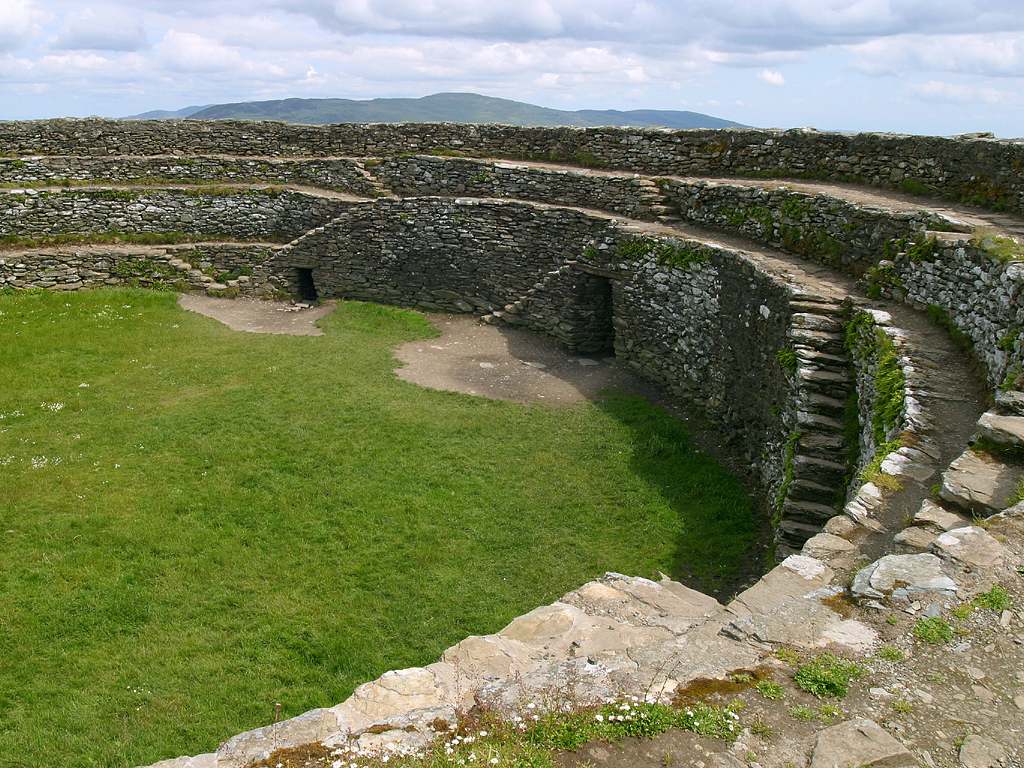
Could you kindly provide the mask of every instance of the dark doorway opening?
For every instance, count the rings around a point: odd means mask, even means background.
[[[314,280],[312,268],[296,268],[298,295],[303,301],[314,302],[318,300],[318,292]]]
[[[613,282],[609,277],[588,273],[581,273],[576,283],[575,326],[575,341],[573,345],[578,352],[589,354],[610,354],[614,352],[615,333],[613,323]]]

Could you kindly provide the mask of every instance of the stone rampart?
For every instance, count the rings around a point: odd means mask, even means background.
[[[981,137],[949,138],[880,134],[843,134],[803,130],[672,130],[609,128],[529,128],[494,125],[420,124],[346,124],[315,126],[243,121],[155,121],[65,120],[0,122],[0,152],[12,155],[213,154],[272,156],[347,156],[370,157],[426,152],[435,149],[496,157],[545,160],[628,170],[653,175],[682,175],[780,177],[851,181],[930,194],[1006,210],[1024,211],[1024,141],[1007,141]]]
[[[119,233],[184,233],[228,240],[237,239],[287,242],[339,215],[350,203],[345,201],[284,190],[249,189],[207,190],[201,189],[72,189],[57,191],[19,190],[0,191],[0,237],[43,238],[57,235]]]
[[[83,183],[96,184],[103,183],[145,185],[220,183],[270,183],[288,185],[306,185],[367,197],[376,197],[382,192],[358,160],[343,158],[310,158],[294,159],[212,156],[86,156],[72,156],[8,158],[0,157],[0,186],[70,186]]]

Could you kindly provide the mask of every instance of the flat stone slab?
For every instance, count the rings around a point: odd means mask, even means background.
[[[964,768],[997,768],[1005,763],[1007,756],[1006,752],[1002,745],[984,736],[973,734],[966,737],[959,751],[959,761]]]
[[[908,768],[919,765],[912,754],[896,739],[874,722],[867,719],[854,719],[825,729],[818,734],[809,768],[859,768],[863,766],[878,766],[882,768]]]
[[[888,555],[867,566],[856,574],[851,589],[855,596],[861,598],[883,598],[899,588],[909,593],[928,592],[940,592],[952,595],[957,591],[957,583],[944,573],[940,559],[933,554],[923,553],[922,554]]]
[[[921,505],[913,520],[914,525],[930,528],[942,532],[969,525],[970,521],[964,516],[950,512],[926,498]]]
[[[997,408],[1007,413],[1020,415],[1024,416],[1024,392],[1013,390],[1001,390],[996,393],[995,400]]]
[[[999,542],[982,528],[975,526],[968,526],[941,533],[933,543],[933,549],[939,556],[973,568],[992,568],[1002,564],[1005,552]]]
[[[861,622],[844,618],[824,601],[841,593],[841,588],[831,586],[835,573],[822,562],[806,555],[792,555],[767,574],[756,584],[735,598],[727,607],[731,620],[722,630],[727,636],[765,646],[784,644],[810,649],[837,645],[863,652],[871,649],[877,642],[877,633]]]
[[[1007,507],[1016,493],[1019,481],[1024,475],[1024,468],[1009,465],[990,455],[969,449],[955,459],[943,475],[940,497],[944,500],[957,505],[969,512],[984,515],[994,514]]]
[[[989,411],[982,414],[978,422],[978,429],[981,436],[1001,445],[1016,447],[1024,446],[1024,416],[1014,415],[1002,415]]]
[[[935,540],[938,534],[934,531],[923,527],[916,526],[912,526],[904,529],[897,534],[894,538],[894,543],[904,547],[923,551],[928,549]]]

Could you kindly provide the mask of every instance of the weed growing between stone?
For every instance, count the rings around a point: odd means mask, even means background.
[[[941,617],[936,616],[919,619],[912,628],[914,637],[926,643],[935,645],[950,643],[954,636],[954,629],[946,620]]]
[[[244,335],[178,308],[171,293],[106,290],[80,293],[0,293],[0,453],[3,580],[1,588],[0,745],[29,765],[144,765],[172,755],[207,752],[229,734],[268,724],[279,701],[285,717],[342,701],[359,685],[390,669],[433,663],[444,649],[471,634],[484,634],[610,570],[655,577],[660,569],[705,590],[728,589],[743,572],[757,526],[742,484],[691,448],[681,424],[637,398],[622,395],[570,408],[527,406],[423,389],[394,376],[393,346],[433,333],[422,314],[347,301],[322,321],[324,337]]]
[[[335,768],[446,768],[501,766],[505,768],[554,768],[556,752],[575,750],[590,742],[616,743],[626,738],[652,738],[674,728],[732,743],[742,731],[738,709],[732,705],[721,706],[700,702],[675,706],[630,698],[607,702],[602,706],[542,713],[534,704],[528,704],[521,712],[504,717],[492,712],[477,713],[463,718],[455,730],[440,734],[435,743],[423,750],[405,754],[396,749],[386,750],[382,754],[366,755],[354,746],[330,748],[318,746],[310,750],[283,750],[256,764],[252,768],[290,768],[307,764],[312,756]]]
[[[864,676],[868,671],[859,664],[828,653],[822,653],[799,667],[793,679],[799,688],[820,698],[842,698],[847,695],[850,683]]]

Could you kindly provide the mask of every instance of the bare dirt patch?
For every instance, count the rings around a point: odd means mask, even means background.
[[[485,325],[470,316],[431,314],[430,319],[441,332],[440,338],[414,341],[401,345],[395,354],[404,365],[396,371],[400,378],[425,387],[523,403],[541,402],[556,405],[567,405],[596,398],[602,391],[614,389],[644,395],[657,400],[654,390],[629,372],[611,357],[593,357],[573,355],[553,341],[531,332]]]
[[[324,334],[315,323],[334,310],[334,303],[329,302],[316,306],[305,307],[288,303],[246,299],[231,299],[189,294],[182,294],[177,301],[182,308],[213,318],[234,330],[243,332],[305,336],[319,336]]]

